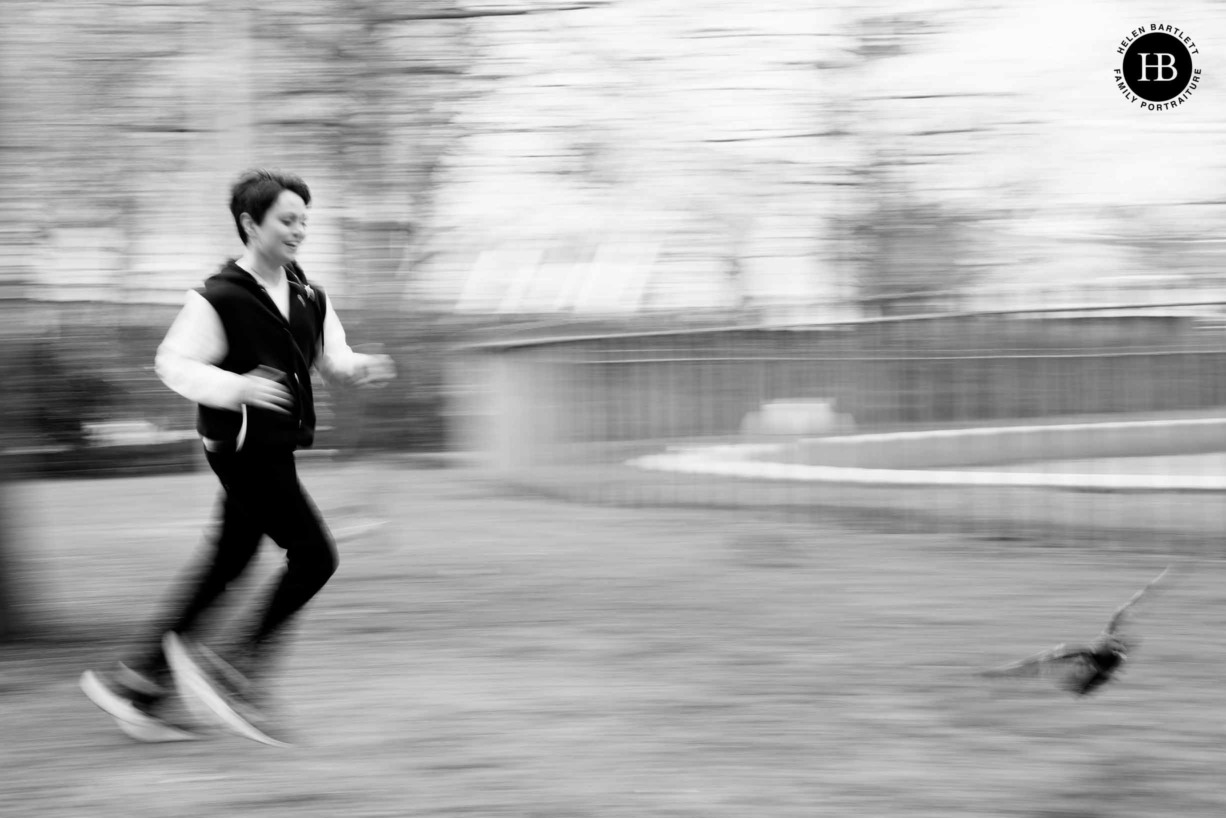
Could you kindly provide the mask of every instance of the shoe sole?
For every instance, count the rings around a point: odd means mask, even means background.
[[[245,738],[274,747],[286,748],[292,746],[268,735],[250,722],[231,706],[226,697],[214,687],[191,656],[180,638],[175,633],[169,633],[164,637],[163,648],[177,685],[187,697],[195,699],[222,727]]]
[[[202,734],[185,730],[145,714],[126,700],[112,692],[91,669],[83,673],[80,679],[80,687],[89,700],[114,719],[122,731],[131,738],[144,743],[161,743],[204,739]]]

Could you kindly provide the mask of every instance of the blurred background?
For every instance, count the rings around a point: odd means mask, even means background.
[[[1144,3],[1103,0],[950,3],[685,0],[304,0],[286,7],[226,0],[1,0],[0,52],[0,642],[9,642],[0,693],[15,695],[8,770],[29,763],[31,779],[0,788],[26,815],[131,814],[131,792],[162,798],[168,814],[400,815],[404,794],[376,776],[425,757],[368,721],[397,717],[447,765],[398,777],[430,788],[440,815],[464,812],[463,799],[521,793],[519,808],[467,804],[475,815],[810,815],[815,798],[844,793],[833,814],[1006,814],[991,786],[1012,790],[1017,815],[1221,815],[1220,738],[1204,723],[1223,708],[1203,647],[1221,637],[1219,548],[1226,529],[1226,166],[1226,102],[1216,78],[1226,51],[1226,12],[1220,2],[1186,1],[1169,20]],[[241,250],[228,209],[229,185],[257,165],[300,173],[314,192],[303,268],[329,292],[355,346],[382,344],[400,373],[385,390],[317,393],[320,435],[301,463],[348,556],[318,615],[304,708],[357,749],[304,751],[305,784],[273,760],[255,762],[230,794],[317,790],[320,801],[228,802],[222,813],[202,768],[230,777],[233,759],[213,750],[141,760],[129,784],[98,788],[96,744],[113,739],[95,713],[82,740],[74,674],[131,634],[203,525],[216,489],[194,433],[194,409],[156,379],[153,354],[189,290]],[[1153,645],[1157,659],[1126,694],[1097,710],[987,698],[950,668],[1013,658],[1086,631],[1171,559],[1203,559]],[[1142,112],[1116,89],[1120,40],[1146,23],[1177,24],[1197,41],[1205,80],[1177,110]],[[349,715],[324,693],[330,683],[354,692]],[[64,650],[13,648],[33,637],[64,639]]]
[[[243,168],[274,165],[303,174],[316,194],[304,268],[330,291],[356,343],[381,342],[398,360],[403,377],[389,390],[357,397],[323,394],[321,449],[332,451],[460,452],[521,483],[595,492],[640,481],[622,468],[629,459],[686,443],[846,433],[1101,419],[1216,418],[1226,397],[1224,241],[1218,237],[1226,172],[1214,146],[1224,124],[1211,83],[1175,112],[1134,111],[1113,86],[1117,41],[1141,8],[1113,3],[768,3],[750,11],[741,4],[638,1],[336,4],[320,0],[283,11],[236,2],[6,2],[0,54],[0,223],[6,378],[5,462],[10,473],[75,474],[197,467],[191,408],[155,380],[152,357],[184,294],[239,248],[226,206],[228,187]],[[1226,32],[1226,18],[1209,2],[1186,5],[1182,26],[1207,44]],[[1171,452],[1117,446],[1109,455],[1189,454],[1178,425],[1160,428]],[[770,456],[821,464],[785,446]]]
[[[320,448],[325,456],[369,452],[453,452],[507,481],[584,500],[724,504],[742,497],[798,509],[847,505],[835,467],[922,468],[939,461],[907,452],[940,440],[942,467],[991,465],[960,436],[933,439],[924,430],[1143,421],[1095,448],[1079,430],[1026,435],[1005,461],[1059,462],[1091,455],[1150,459],[1086,467],[1183,474],[1182,490],[1220,491],[1219,420],[1226,397],[1226,243],[1219,237],[1226,170],[1215,147],[1224,123],[1212,83],[1175,112],[1137,112],[1114,87],[1117,42],[1142,9],[1116,3],[768,3],[760,5],[632,0],[302,4],[284,11],[231,1],[6,3],[0,48],[0,290],[5,317],[5,468],[12,476],[99,475],[199,468],[191,408],[153,376],[153,352],[188,290],[240,249],[226,208],[228,185],[248,166],[284,167],[305,176],[315,194],[304,268],[330,291],[355,343],[379,342],[397,359],[402,377],[388,390],[354,396],[322,392]],[[1226,16],[1207,1],[1183,7],[1182,27],[1207,44],[1226,33]],[[730,459],[820,467],[764,474],[747,466],[711,481]],[[805,439],[856,433],[833,460]],[[923,486],[969,485],[930,473]],[[885,445],[872,433],[916,432]],[[932,509],[929,495],[900,505]]]

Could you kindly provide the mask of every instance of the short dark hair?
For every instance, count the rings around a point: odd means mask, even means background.
[[[248,213],[257,224],[262,224],[264,217],[283,191],[288,190],[300,196],[305,204],[309,205],[311,201],[310,191],[303,179],[292,173],[263,169],[255,169],[244,173],[231,189],[230,209],[241,241],[246,244],[248,237],[241,223],[241,214]]]

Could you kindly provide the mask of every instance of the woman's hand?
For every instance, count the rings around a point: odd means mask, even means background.
[[[244,382],[240,403],[251,407],[289,415],[293,405],[292,395],[286,387],[272,378],[275,371],[265,367],[260,367],[243,375]]]
[[[393,359],[385,354],[362,354],[356,361],[354,376],[351,383],[356,386],[382,386],[396,377],[396,371]]]

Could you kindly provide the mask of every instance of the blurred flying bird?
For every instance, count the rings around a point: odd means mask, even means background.
[[[1008,677],[1015,678],[1040,678],[1052,680],[1059,686],[1077,695],[1086,695],[1110,681],[1128,658],[1130,643],[1118,634],[1125,613],[1152,587],[1168,573],[1170,566],[1116,610],[1104,630],[1088,647],[1072,647],[1062,644],[1011,664],[983,671],[981,675],[992,678]]]

